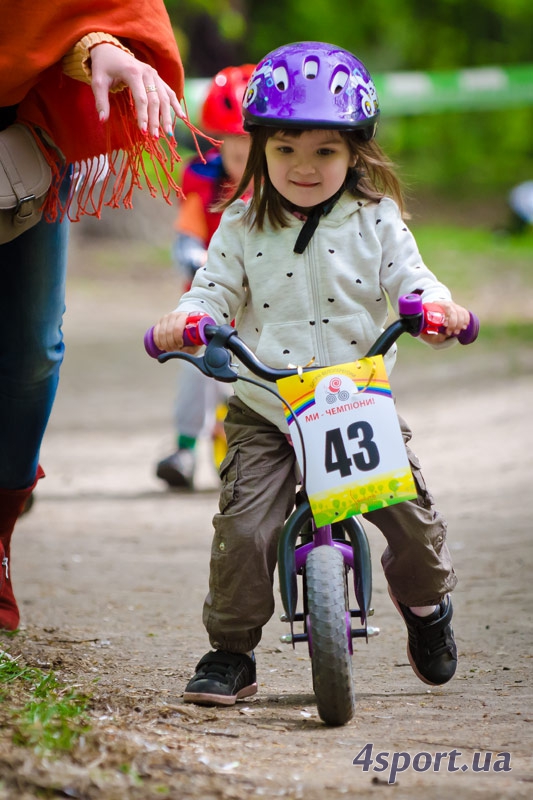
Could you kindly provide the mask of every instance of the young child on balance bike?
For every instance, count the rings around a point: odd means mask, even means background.
[[[154,329],[154,343],[162,350],[183,349],[183,331],[188,313],[207,312],[219,325],[234,319],[240,335],[264,363],[281,368],[293,364],[333,365],[361,358],[382,331],[387,320],[387,297],[396,309],[399,296],[418,292],[424,302],[438,303],[445,315],[445,332],[423,337],[436,348],[445,346],[469,324],[470,313],[452,300],[450,292],[426,266],[404,221],[401,188],[390,163],[374,139],[380,111],[375,87],[366,68],[352,53],[324,42],[301,42],[284,46],[266,55],[250,78],[243,105],[245,127],[251,134],[251,147],[246,168],[210,243],[207,260],[174,311],[163,317]],[[221,465],[222,486],[211,555],[209,589],[202,616],[213,649],[201,659],[183,695],[187,703],[227,705],[257,692],[254,650],[274,609],[273,583],[278,537],[294,501],[296,479],[294,450],[289,443],[282,405],[259,387],[237,381],[225,424],[229,452]],[[451,625],[452,605],[449,595],[457,583],[446,541],[446,522],[434,506],[416,458],[407,447],[418,498],[365,514],[388,540],[381,560],[392,599],[407,626],[409,661],[420,679],[429,684],[445,684],[456,672],[457,652]],[[384,357],[389,375],[395,360],[395,347]],[[239,199],[252,180],[255,187],[250,201]],[[412,438],[410,428],[400,419],[405,444]]]

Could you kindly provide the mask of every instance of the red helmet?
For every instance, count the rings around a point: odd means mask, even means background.
[[[222,70],[214,77],[203,105],[201,113],[201,127],[214,133],[240,135],[244,134],[242,111],[242,101],[246,87],[255,67],[251,64],[246,64],[238,67],[228,67]]]

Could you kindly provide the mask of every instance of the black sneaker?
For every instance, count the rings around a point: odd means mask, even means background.
[[[453,610],[451,599],[448,595],[431,615],[423,617],[413,614],[408,607],[399,602],[388,589],[394,604],[402,616],[407,627],[408,635],[407,654],[411,665],[416,675],[424,682],[431,685],[439,685],[448,682],[455,673],[457,665],[457,650],[451,625]]]
[[[255,659],[245,654],[232,653],[221,650],[208,652],[197,665],[195,674],[187,685],[183,696],[185,702],[195,703],[201,705],[214,705],[225,706],[234,705],[236,701],[252,695],[257,692]]]
[[[194,488],[194,474],[196,462],[195,454],[194,450],[182,448],[176,451],[169,456],[158,463],[156,470],[157,477],[167,482],[168,485],[173,488],[183,488],[191,490]]]

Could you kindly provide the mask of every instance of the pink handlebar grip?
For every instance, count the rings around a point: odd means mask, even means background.
[[[443,323],[445,316],[443,311],[438,303],[423,303],[420,295],[413,293],[399,297],[398,307],[399,315],[407,317],[421,315],[420,329],[417,335],[421,333],[445,333],[446,329]],[[476,339],[479,333],[480,324],[477,316],[470,311],[470,316],[467,328],[461,331],[456,337],[462,345],[472,344]]]
[[[204,330],[207,325],[216,325],[215,321],[206,313],[196,313],[188,316],[183,333],[183,346],[188,347],[202,346],[208,344],[208,340]],[[144,338],[144,346],[147,354],[153,358],[156,358],[164,352],[157,347],[153,338],[154,326],[146,331]]]
[[[144,346],[147,353],[151,358],[156,358],[164,352],[158,348],[154,341],[153,334],[154,328],[153,326],[147,330],[144,336]]]
[[[208,325],[216,325],[215,321],[207,313],[196,313],[188,315],[183,334],[183,345],[189,347],[207,345],[209,341],[205,334],[205,327]]]
[[[443,324],[444,314],[438,303],[428,303],[424,305],[424,324],[421,332],[426,333],[446,333],[446,326]],[[467,328],[461,331],[456,337],[461,345],[466,345],[471,344],[476,340],[479,333],[480,322],[477,316],[469,311],[470,316]]]

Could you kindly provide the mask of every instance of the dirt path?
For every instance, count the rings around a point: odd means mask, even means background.
[[[529,798],[533,792],[533,745],[531,573],[533,548],[527,502],[533,465],[531,356],[462,348],[436,355],[413,349],[392,377],[400,408],[415,430],[414,448],[449,523],[451,546],[461,583],[454,595],[460,664],[456,678],[444,688],[430,688],[419,682],[406,662],[404,626],[387,597],[378,559],[384,542],[378,530],[369,529],[374,557],[374,621],[382,635],[356,647],[357,718],[344,728],[326,729],[319,721],[313,699],[309,660],[303,645],[294,651],[278,642],[286,627],[274,617],[257,652],[259,691],[257,697],[226,711],[184,706],[180,696],[196,662],[208,647],[200,617],[206,585],[212,516],[217,502],[216,481],[204,451],[200,493],[189,495],[168,494],[153,475],[153,465],[172,444],[171,408],[176,377],[173,365],[159,366],[144,357],[140,334],[168,306],[175,289],[169,280],[95,282],[83,276],[71,280],[66,327],[68,349],[60,393],[41,458],[49,477],[39,485],[36,507],[20,524],[13,542],[15,583],[23,614],[23,632],[7,645],[32,665],[56,670],[61,680],[93,692],[93,731],[70,757],[43,761],[27,751],[7,745],[0,759],[0,799],[67,796],[77,798],[298,798],[393,797],[414,800]],[[352,760],[371,742],[373,759],[385,752],[389,767],[353,765]],[[392,768],[406,766],[408,757],[412,762],[389,784]]]

